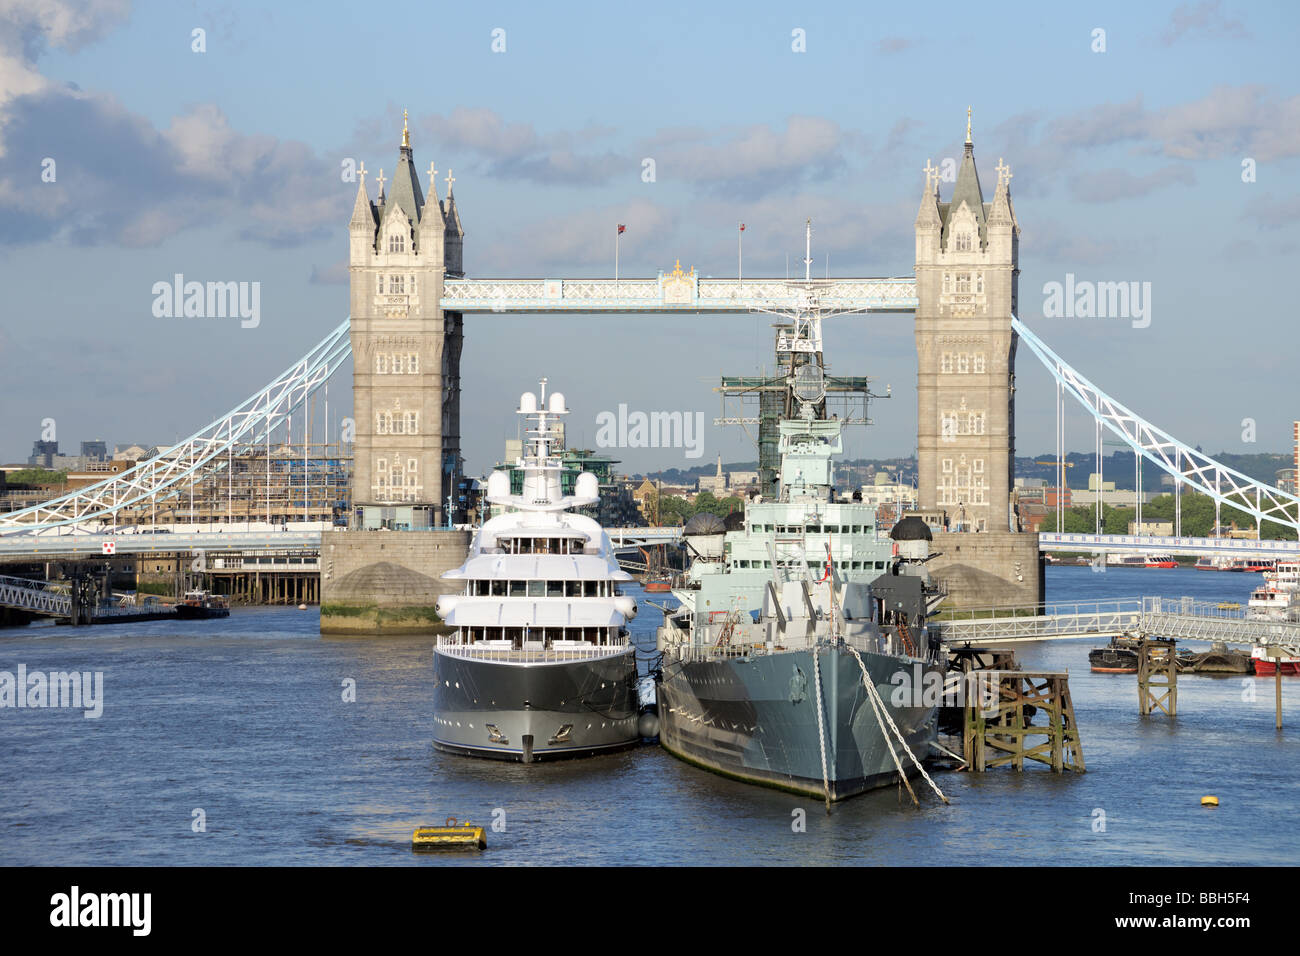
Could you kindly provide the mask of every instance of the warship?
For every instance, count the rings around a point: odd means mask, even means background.
[[[925,692],[943,686],[946,663],[939,638],[928,630],[926,618],[942,597],[924,568],[930,554],[930,530],[918,517],[903,518],[886,537],[877,532],[875,507],[835,493],[833,471],[847,423],[867,424],[868,381],[827,375],[816,286],[809,276],[812,223],[808,223],[803,304],[777,325],[777,375],[763,380],[723,380],[723,390],[759,396],[760,409],[777,409],[773,497],[750,501],[734,531],[713,515],[695,515],[682,532],[693,561],[658,632],[657,703],[660,745],[682,760],[733,778],[836,801],[920,772],[936,736],[940,694]],[[827,399],[837,391],[862,395],[862,416],[829,414]]]
[[[553,421],[568,412],[562,392],[546,393],[546,379],[542,379],[540,396],[525,391],[517,411],[529,421],[530,452],[515,464],[523,473],[522,494],[512,496],[508,471],[496,471],[488,479],[487,498],[494,513],[477,531],[464,564],[441,577],[460,584],[460,592],[440,596],[435,607],[452,631],[439,637],[434,652],[434,746],[446,752],[524,762],[584,756],[633,746],[642,740],[635,650],[626,625],[638,613],[635,600],[620,590],[632,577],[619,567],[608,535],[594,519],[571,511],[599,501],[598,477],[586,471],[578,476],[571,496],[562,494],[562,460],[552,452],[558,436]]]

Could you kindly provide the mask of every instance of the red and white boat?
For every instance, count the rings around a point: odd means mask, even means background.
[[[1251,654],[1256,675],[1263,676],[1274,676],[1279,666],[1283,676],[1300,674],[1300,658],[1285,657],[1281,658],[1273,658],[1266,656],[1264,647],[1254,647]]]

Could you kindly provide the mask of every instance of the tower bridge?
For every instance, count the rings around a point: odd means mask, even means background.
[[[1092,383],[1017,318],[1019,226],[1011,198],[1011,169],[999,159],[992,201],[984,201],[968,118],[966,144],[952,193],[942,198],[938,170],[928,163],[917,213],[911,275],[802,279],[705,277],[676,265],[652,278],[496,278],[465,275],[465,232],[448,170],[445,199],[439,199],[433,163],[424,189],[405,127],[392,181],[380,174],[372,197],[363,163],[349,227],[350,315],[267,387],[162,454],[94,485],[0,517],[0,550],[18,552],[28,542],[67,530],[113,534],[119,514],[180,494],[203,476],[230,467],[232,451],[265,441],[351,356],[354,421],[351,530],[390,528],[434,529],[448,525],[447,493],[461,473],[460,362],[468,315],[471,333],[491,314],[692,314],[721,316],[817,308],[836,313],[913,315],[918,361],[917,388],[919,504],[922,513],[965,515],[962,532],[935,531],[950,594],[975,601],[1041,603],[1040,537],[1023,532],[1013,508],[1015,364],[1021,342],[1054,376],[1058,401],[1058,448],[1063,448],[1062,402],[1075,400],[1095,422],[1175,479],[1176,488],[1201,492],[1254,518],[1300,529],[1300,498],[1223,465],[1170,435]],[[346,575],[329,550],[357,551],[366,567],[395,562],[413,573],[407,590],[436,587],[436,567],[403,564],[401,532],[363,538],[374,546],[342,548],[345,532],[326,530],[319,534],[323,576]],[[1096,538],[1090,544],[1120,551],[1140,544]]]

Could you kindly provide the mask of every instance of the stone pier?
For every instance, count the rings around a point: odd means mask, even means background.
[[[321,634],[364,635],[408,633],[437,633],[447,630],[435,612],[436,597],[458,589],[456,585],[439,580],[439,575],[462,564],[467,556],[471,533],[451,530],[406,531],[340,531],[323,531],[321,549]]]

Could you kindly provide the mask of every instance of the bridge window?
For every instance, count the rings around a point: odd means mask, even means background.
[[[956,275],[956,293],[969,293],[971,290],[971,273],[960,273]]]
[[[402,275],[390,275],[388,278],[388,294],[404,294],[405,290],[405,277]]]
[[[982,272],[980,272],[975,274],[975,292],[978,294],[983,294],[984,290],[984,277]]]
[[[419,374],[419,360],[418,353],[408,353],[407,358],[407,372],[410,374]]]
[[[400,353],[392,355],[392,370],[394,374],[403,374],[404,368],[404,356]]]
[[[944,458],[942,461],[942,470],[945,474],[953,472],[952,471],[953,462],[951,458]]]
[[[973,355],[973,370],[976,374],[985,372],[985,357],[984,353],[980,352]]]
[[[943,352],[941,360],[941,372],[945,374],[952,373],[954,368],[953,355],[951,352]]]
[[[378,412],[376,415],[376,433],[380,435],[385,435],[393,432],[392,412]]]
[[[413,411],[409,411],[405,413],[405,419],[406,433],[413,435],[418,434],[418,413]]]
[[[400,253],[405,251],[405,237],[399,233],[394,233],[389,235],[388,250],[389,253]]]
[[[385,353],[380,353],[376,355],[375,364],[375,372],[378,374],[387,374],[389,370],[389,356]]]
[[[955,251],[964,252],[971,251],[972,243],[972,236],[969,230],[963,229],[956,232],[954,245]]]
[[[953,290],[953,282],[951,273],[943,273],[943,293],[951,293]]]
[[[957,369],[959,373],[964,374],[969,372],[969,363],[970,357],[968,353],[959,353],[958,358]]]

